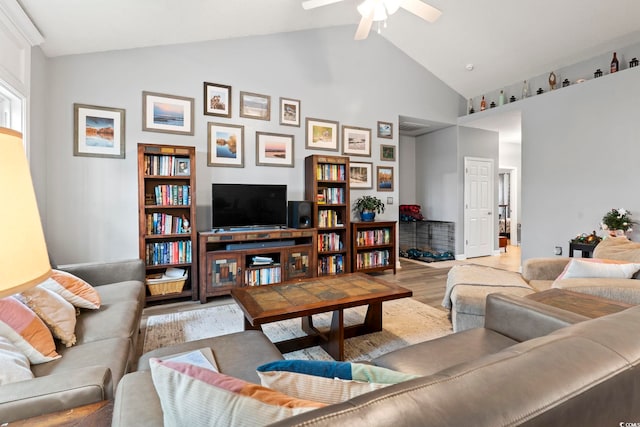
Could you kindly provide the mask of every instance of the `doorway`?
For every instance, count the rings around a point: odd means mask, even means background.
[[[464,239],[465,257],[470,258],[492,255],[495,238],[493,209],[494,203],[493,189],[495,184],[493,159],[483,158],[465,157],[464,162]]]

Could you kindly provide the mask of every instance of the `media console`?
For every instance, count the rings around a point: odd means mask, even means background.
[[[199,293],[201,303],[205,303],[208,297],[230,294],[231,289],[235,287],[263,285],[316,276],[317,270],[316,250],[317,246],[317,229],[302,229],[280,228],[278,229],[249,229],[245,231],[224,231],[216,230],[198,233],[198,243]]]

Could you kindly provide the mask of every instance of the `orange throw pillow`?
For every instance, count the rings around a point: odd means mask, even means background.
[[[77,307],[89,309],[99,309],[101,305],[101,300],[97,291],[89,284],[85,281],[69,273],[58,270],[53,270],[51,277],[39,285],[62,296],[66,300]]]

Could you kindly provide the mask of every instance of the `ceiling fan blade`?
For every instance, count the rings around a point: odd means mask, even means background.
[[[358,26],[354,39],[357,40],[362,40],[367,38],[373,22],[374,12],[376,12],[372,9],[368,16],[365,17],[363,16]]]
[[[307,10],[328,5],[342,1],[343,0],[307,0],[302,2],[302,5],[303,9]]]
[[[438,19],[442,12],[438,9],[423,2],[419,0],[402,0],[400,7],[404,8],[404,9],[429,22],[433,22]]]

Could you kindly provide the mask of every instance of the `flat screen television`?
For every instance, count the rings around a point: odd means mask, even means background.
[[[226,229],[246,227],[274,227],[287,226],[287,185],[251,184],[220,184],[212,183],[212,229]]]

